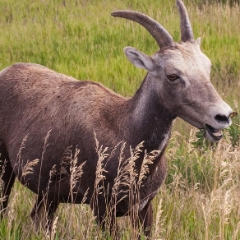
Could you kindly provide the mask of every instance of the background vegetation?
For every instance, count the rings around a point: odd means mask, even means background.
[[[122,50],[125,46],[133,46],[150,55],[157,51],[157,45],[149,34],[140,25],[121,19],[114,19],[109,14],[115,9],[130,9],[144,12],[157,20],[171,33],[175,40],[179,42],[179,19],[174,0],[153,0],[149,1],[129,0],[83,0],[75,1],[53,0],[49,1],[45,0],[30,1],[0,0],[0,70],[16,62],[32,62],[44,65],[59,72],[67,74],[79,79],[91,79],[102,83],[113,90],[125,96],[132,96],[139,86],[146,73],[142,70],[135,68],[125,57]],[[167,156],[169,160],[169,169],[166,181],[159,194],[154,201],[155,210],[153,239],[171,239],[175,240],[210,239],[240,239],[240,161],[239,128],[240,118],[235,116],[233,125],[226,133],[226,137],[217,145],[210,145],[204,142],[200,135],[195,136],[195,130],[189,125],[178,119],[175,123],[173,136],[167,152]],[[240,58],[240,10],[239,1],[235,0],[227,1],[185,0],[195,35],[202,38],[202,48],[212,61],[212,81],[221,95],[235,110],[239,112]],[[11,199],[7,217],[0,222],[0,239],[41,239],[48,238],[44,232],[36,233],[28,215],[33,205],[35,196],[19,184],[16,183]],[[58,212],[55,223],[56,229],[54,239],[106,239],[97,226],[89,208],[83,205],[72,205],[62,204]],[[119,219],[122,239],[130,239],[132,232],[128,219]]]

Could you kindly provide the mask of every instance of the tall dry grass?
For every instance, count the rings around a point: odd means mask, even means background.
[[[193,145],[198,139],[192,130],[189,139],[175,131],[173,134],[167,154],[169,161],[169,174],[160,192],[153,201],[154,209],[154,224],[152,234],[152,239],[223,239],[240,239],[240,209],[239,205],[240,189],[240,143],[232,147],[231,138],[226,132],[225,138],[215,145]],[[0,225],[0,238],[7,239],[114,239],[108,234],[112,227],[117,231],[115,238],[122,239],[137,239],[140,234],[144,240],[143,232],[131,224],[130,218],[136,218],[139,205],[134,203],[131,209],[130,217],[115,218],[117,200],[116,195],[124,189],[128,191],[130,201],[139,196],[139,186],[143,184],[150,164],[154,161],[154,153],[145,156],[140,174],[135,171],[135,162],[142,150],[140,144],[132,153],[131,157],[126,165],[121,166],[121,155],[120,157],[118,174],[114,182],[112,202],[108,202],[108,210],[106,218],[108,228],[103,233],[88,205],[61,204],[55,216],[52,234],[47,233],[42,229],[36,233],[34,226],[27,214],[33,205],[35,198],[31,193],[19,185],[14,189],[6,216]],[[97,143],[96,151],[98,151],[99,160],[96,170],[95,194],[108,194],[102,183],[105,179],[104,174],[104,161],[108,156],[107,150]],[[73,187],[81,178],[81,166],[76,165],[77,153],[71,156]],[[34,170],[34,166],[30,167],[28,162],[26,168],[28,175]],[[97,196],[94,203],[98,205]]]

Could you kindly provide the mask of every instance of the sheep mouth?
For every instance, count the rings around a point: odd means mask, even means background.
[[[206,134],[210,135],[211,138],[215,141],[220,141],[218,140],[222,139],[223,135],[223,133],[222,129],[216,129],[211,126],[207,124],[206,123],[205,128]]]

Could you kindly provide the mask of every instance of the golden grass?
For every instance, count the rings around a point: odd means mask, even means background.
[[[240,191],[240,145],[232,146],[230,136],[227,136],[216,145],[203,150],[201,146],[194,148],[192,142],[196,141],[195,133],[191,131],[190,140],[177,132],[174,132],[167,155],[169,162],[169,175],[165,185],[163,185],[160,192],[153,201],[154,209],[154,225],[152,235],[152,239],[207,239],[222,239],[220,240],[230,239],[237,240],[240,236],[240,225],[239,220],[240,208],[239,203]],[[47,235],[42,229],[37,235],[29,217],[25,217],[33,205],[34,197],[30,192],[18,184],[14,189],[5,221],[7,229],[17,232],[17,228],[21,229],[20,239],[113,239],[107,234],[102,232],[96,223],[92,213],[89,207],[85,205],[62,204],[56,214],[55,217],[52,235]],[[136,173],[134,170],[134,162],[137,158],[142,145],[138,146],[133,153],[128,165],[124,169],[120,169],[117,179],[114,185],[115,191],[118,192],[122,185],[127,185],[131,189],[139,184],[136,180]],[[121,239],[137,239],[138,234],[143,234],[131,227],[129,217],[117,218],[118,230],[118,237]],[[104,160],[107,156],[106,149],[98,146],[99,159],[100,159],[97,170],[96,189],[96,194],[104,194],[101,182],[104,181]],[[203,174],[197,179],[191,179],[192,175],[196,174],[196,170]],[[114,214],[114,205],[111,205],[109,215]],[[12,239],[12,234],[6,234],[4,239]],[[185,161],[184,168],[179,163],[179,157],[181,161]],[[144,184],[144,177],[141,177],[141,184]],[[152,159],[145,164],[152,164]],[[182,155],[179,156],[179,149],[181,149]],[[147,174],[145,166],[142,170]],[[0,226],[0,237],[1,231],[2,223]],[[111,204],[117,203],[113,200]],[[73,156],[73,160],[77,158]],[[211,165],[211,169],[207,168]],[[81,174],[81,170],[77,173]],[[188,177],[184,177],[187,173]]]

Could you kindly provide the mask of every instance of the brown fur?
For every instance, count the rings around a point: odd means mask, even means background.
[[[110,153],[116,145],[120,145],[113,156],[107,160],[106,168],[106,185],[112,185],[117,173],[119,151],[121,144],[127,143],[124,154],[124,159],[128,159],[130,146],[134,149],[140,142],[145,141],[145,147],[149,152],[159,147],[163,133],[168,134],[174,117],[164,109],[160,112],[161,106],[154,101],[155,95],[149,100],[156,105],[159,112],[155,112],[156,107],[149,106],[147,117],[141,125],[134,124],[132,113],[136,107],[138,100],[144,93],[141,88],[132,99],[122,97],[107,89],[100,84],[88,81],[78,81],[72,78],[55,72],[36,64],[28,64],[20,63],[3,70],[0,74],[0,111],[1,115],[0,120],[1,156],[2,160],[7,160],[7,167],[3,175],[3,179],[13,176],[10,184],[6,184],[4,192],[7,196],[6,200],[3,204],[3,208],[7,208],[7,201],[15,176],[27,187],[40,196],[32,213],[33,218],[38,212],[43,198],[47,194],[47,205],[51,203],[57,206],[59,202],[71,202],[70,174],[61,177],[60,184],[57,178],[53,180],[49,188],[49,175],[54,166],[60,167],[66,149],[71,145],[73,150],[78,147],[80,151],[78,165],[86,161],[80,183],[76,188],[77,192],[74,197],[74,203],[81,203],[84,194],[89,190],[86,201],[90,205],[94,188],[95,175],[98,158],[95,147],[94,133],[101,145],[108,147]],[[142,189],[142,199],[149,198],[147,207],[164,179],[166,172],[166,163],[163,157],[163,145],[161,155],[155,163],[153,168]],[[127,199],[119,203],[117,207],[117,216],[127,215],[131,207]],[[34,167],[32,174],[22,177],[23,166],[35,159],[40,159],[39,163]],[[105,213],[105,209],[102,205],[98,208],[102,210],[98,216],[100,222]],[[50,130],[49,137],[44,145],[45,138]],[[104,202],[103,197],[99,196],[99,203]],[[52,219],[51,209],[49,210],[50,223]],[[167,124],[162,122],[168,118],[170,120]],[[23,139],[27,136],[22,149]],[[140,169],[141,160],[136,168]],[[168,114],[162,119],[161,114]],[[11,179],[6,179],[5,184]],[[158,165],[158,171],[155,170]]]

